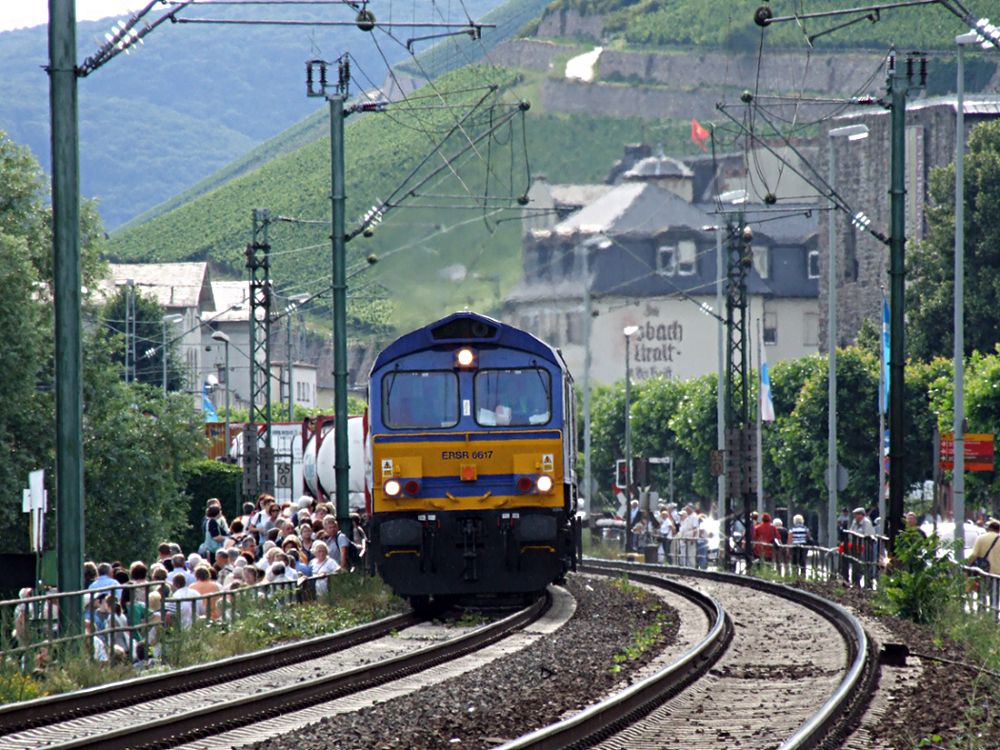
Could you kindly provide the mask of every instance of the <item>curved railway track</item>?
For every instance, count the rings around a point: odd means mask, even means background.
[[[202,738],[359,691],[427,669],[489,645],[534,621],[552,604],[550,594],[514,614],[454,638],[403,650],[391,636],[398,628],[413,625],[421,619],[411,614],[389,618],[343,632],[336,648],[325,638],[303,643],[284,656],[284,666],[277,670],[258,663],[249,679],[242,676],[236,684],[229,677],[223,694],[217,687],[221,680],[205,675],[220,663],[174,672],[167,691],[157,693],[142,682],[156,682],[154,677],[128,681],[98,689],[59,696],[59,710],[49,710],[50,718],[32,720],[33,728],[7,733],[5,719],[0,715],[5,730],[0,745],[6,750],[117,750],[174,746],[192,739]],[[356,644],[368,644],[368,652],[354,656],[364,664],[344,670],[333,664],[304,667],[312,673],[276,676],[290,664],[299,670],[319,653],[308,654],[313,649],[341,653]],[[94,711],[102,696],[119,707],[114,715],[105,710]],[[19,718],[31,713],[33,705],[48,703],[48,699],[19,704]],[[153,697],[127,699],[129,692]],[[331,674],[315,674],[328,669]]]
[[[599,746],[603,748],[739,747],[744,748],[834,748],[863,708],[877,679],[877,665],[861,625],[841,607],[802,591],[748,577],[636,564],[588,561],[582,572],[615,576],[627,571],[632,582],[668,593],[674,601],[684,601],[683,616],[688,622],[686,638],[648,665],[626,689],[577,714],[502,745],[505,750]],[[185,669],[174,674],[168,690],[191,697],[196,707],[165,711],[159,719],[132,719],[100,730],[47,719],[34,719],[45,726],[13,734],[1,729],[0,746],[28,750],[43,747],[56,750],[173,747],[242,726],[246,728],[216,738],[228,747],[263,737],[250,724],[418,672],[494,643],[538,616],[541,604],[456,639],[387,660],[377,649],[367,665],[301,680],[298,685],[259,686],[255,695],[198,705],[198,696],[183,685]],[[33,703],[55,716],[56,709],[44,703],[63,704],[62,713],[93,710],[104,697],[122,706],[141,701],[140,692],[156,694],[152,686],[132,687],[145,680]],[[0,712],[0,726],[6,726],[5,714],[26,716],[33,707],[25,704]],[[391,630],[405,628],[403,616],[372,625]],[[188,679],[205,681],[220,665],[209,665],[205,674],[191,674]],[[225,682],[230,691],[234,677],[220,677],[209,684]],[[418,678],[401,690],[416,690],[422,681]],[[356,628],[339,636],[360,638]],[[189,747],[211,747],[200,741]],[[378,702],[393,697],[388,691]]]
[[[754,578],[649,565],[587,561],[584,572],[627,573],[632,581],[658,586],[671,578],[684,578],[720,601],[736,625],[730,646],[714,668],[703,670],[693,688],[672,700],[675,663],[662,665],[635,687],[611,697],[578,715],[501,746],[505,750],[599,746],[610,749],[720,747],[801,749],[837,746],[865,707],[878,678],[877,662],[861,624],[842,607],[808,593]],[[640,705],[633,705],[629,717],[644,717],[620,731],[621,719],[601,726],[602,718],[635,701],[632,695],[642,686],[649,698]],[[760,596],[746,597],[746,588],[754,589]],[[783,603],[792,603],[798,613]]]

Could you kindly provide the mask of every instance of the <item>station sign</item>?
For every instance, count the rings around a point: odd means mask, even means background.
[[[994,471],[994,434],[987,434],[965,433],[964,438],[964,463],[966,471]],[[940,441],[940,469],[945,470],[954,470],[954,433],[942,433]]]

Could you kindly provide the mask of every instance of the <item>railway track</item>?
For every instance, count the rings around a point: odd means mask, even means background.
[[[150,677],[63,696],[18,704],[7,713],[21,723],[20,731],[8,731],[7,719],[0,713],[0,726],[4,727],[0,745],[6,750],[113,750],[171,747],[297,710],[416,673],[493,643],[538,618],[552,603],[549,595],[517,613],[445,641],[438,634],[428,646],[419,636],[406,645],[395,635],[400,628],[414,628],[421,619],[412,614],[393,617],[329,637],[293,645],[276,658],[264,651],[250,673],[234,678],[233,659],[156,677],[173,678],[163,681]],[[345,670],[339,663],[349,658],[359,665]],[[228,677],[208,674],[220,666]],[[337,655],[317,663],[319,653]],[[102,699],[117,709],[99,709]],[[40,716],[29,719],[33,708],[41,707]]]
[[[627,570],[631,582],[664,592],[678,605],[687,624],[685,638],[646,667],[625,690],[560,721],[502,745],[504,749],[583,747],[642,749],[648,747],[833,748],[864,705],[877,677],[877,667],[861,625],[840,607],[803,592],[751,578],[651,566],[588,561],[583,572],[616,576]],[[491,627],[410,655],[386,659],[381,647],[372,648],[371,663],[334,674],[300,680],[301,687],[258,685],[256,695],[200,704],[197,692],[184,694],[195,704],[180,711],[143,703],[143,710],[163,713],[157,718],[132,718],[133,726],[104,729],[61,722],[3,737],[0,746],[27,750],[165,747],[199,750],[233,746],[287,732],[340,711],[353,711],[412,691],[442,677],[426,677],[444,665],[413,677],[420,669],[427,669],[425,651],[433,651],[430,661],[439,665],[500,639],[538,614],[523,612]],[[375,696],[352,703],[350,698],[328,704],[327,700],[392,680],[397,681],[362,694]],[[297,723],[284,722],[292,709],[312,704]]]
[[[422,619],[411,611],[328,635],[213,662],[89,689],[18,703],[0,706],[0,738],[25,729],[49,725],[72,718],[78,718],[202,688],[223,684],[341,651],[399,630],[412,627]]]
[[[795,749],[837,747],[866,704],[877,678],[877,664],[861,624],[842,607],[805,592],[741,576],[669,569],[658,566],[588,562],[584,572],[628,573],[630,580],[662,588],[664,580],[684,578],[725,607],[737,626],[724,655],[710,668],[705,662],[690,689],[680,693],[674,688],[676,663],[659,664],[637,685],[598,704],[584,712],[502,746],[502,750],[529,750],[596,746],[607,750],[657,748],[727,747]],[[626,712],[627,720],[605,718]],[[754,589],[756,596],[747,597],[746,588]],[[640,691],[647,695],[641,702],[635,699]]]

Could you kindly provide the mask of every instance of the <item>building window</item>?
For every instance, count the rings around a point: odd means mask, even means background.
[[[662,275],[667,276],[674,276],[677,271],[677,248],[673,246],[664,245],[657,248],[657,272]]]
[[[808,312],[804,314],[803,323],[803,345],[811,347],[819,345],[819,314]]]
[[[697,249],[695,241],[682,241],[678,243],[677,266],[677,271],[679,275],[694,275],[697,270]]]
[[[809,280],[810,279],[818,279],[820,276],[819,261],[819,250],[813,250],[808,253],[807,270]]]
[[[763,316],[763,343],[766,345],[777,345],[777,316],[776,312],[765,312]]]
[[[566,312],[566,344],[584,344],[583,317],[583,313],[579,312]]]
[[[753,246],[752,251],[753,265],[758,275],[761,279],[765,279],[769,278],[770,262],[770,255],[769,248],[765,247]]]
[[[563,245],[560,250],[561,254],[561,273],[563,279],[569,279],[574,277],[574,272],[576,260],[576,251],[574,245]]]

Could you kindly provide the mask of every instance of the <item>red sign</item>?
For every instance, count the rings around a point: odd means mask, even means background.
[[[994,471],[994,434],[964,434],[964,453],[965,471]],[[945,470],[954,470],[954,448],[953,433],[942,433],[940,444],[940,469]]]

